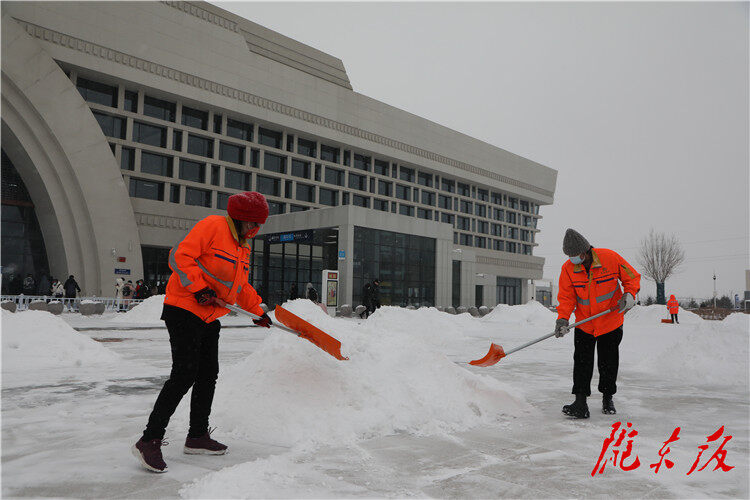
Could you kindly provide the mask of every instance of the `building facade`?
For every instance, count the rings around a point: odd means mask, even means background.
[[[544,259],[533,256],[541,206],[552,204],[557,171],[355,92],[340,60],[204,2],[2,2],[2,240],[3,292],[10,292],[19,276],[48,272],[59,278],[73,273],[88,295],[111,295],[116,277],[162,281],[168,277],[167,254],[199,219],[225,210],[229,195],[252,189],[267,195],[272,215],[255,241],[251,280],[270,304],[283,302],[293,282],[303,291],[309,282],[319,290],[322,269],[340,270],[339,303],[359,304],[364,283],[380,278],[382,304],[461,306],[519,303],[531,298],[527,281],[541,278]]]

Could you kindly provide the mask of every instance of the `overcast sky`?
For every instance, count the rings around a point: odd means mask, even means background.
[[[593,245],[615,249],[635,266],[637,247],[650,228],[678,236],[687,255],[680,273],[667,281],[667,292],[682,297],[711,297],[715,269],[719,294],[742,293],[745,288],[745,269],[749,269],[748,169],[748,3],[273,3],[213,2],[221,7],[343,60],[354,90],[558,170],[554,205],[544,206],[535,255],[546,257],[545,278],[557,279],[564,258],[560,245],[567,226],[584,234]],[[655,284],[643,280],[641,297],[655,294]]]

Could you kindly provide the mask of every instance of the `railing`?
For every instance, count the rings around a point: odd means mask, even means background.
[[[0,296],[0,301],[4,302],[9,301],[16,303],[18,311],[28,309],[29,304],[34,301],[55,302],[62,302],[66,311],[78,311],[81,301],[92,301],[105,304],[105,311],[126,311],[143,301],[143,299],[126,299],[107,297],[85,297],[67,298],[48,296],[36,296],[20,294],[21,295],[4,295]]]

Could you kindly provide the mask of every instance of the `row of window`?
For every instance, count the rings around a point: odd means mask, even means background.
[[[528,255],[532,255],[532,245],[518,243],[510,241],[499,240],[485,237],[462,233],[454,233],[454,244],[465,246],[487,249],[512,253],[518,253]]]

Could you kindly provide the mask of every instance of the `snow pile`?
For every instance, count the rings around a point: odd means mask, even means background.
[[[488,314],[482,319],[487,321],[507,323],[529,324],[540,325],[555,325],[556,314],[537,301],[531,301],[525,304],[512,306],[504,304],[499,304]]]
[[[724,330],[735,331],[746,334],[750,333],[750,314],[742,313],[732,313],[722,320],[719,324],[719,328]]]
[[[112,321],[126,323],[147,323],[160,322],[165,295],[155,295],[146,299],[131,310],[123,314],[117,315],[119,316]]]
[[[12,313],[2,310],[2,370],[4,374],[10,372],[27,372],[50,368],[70,368],[111,363],[120,360],[119,356],[92,339],[75,331],[63,320],[45,311],[27,311]]]
[[[351,359],[338,361],[311,343],[274,328],[256,351],[236,365],[222,369],[217,387],[212,422],[252,441],[303,448],[350,443],[362,438],[404,432],[420,435],[455,431],[521,414],[530,408],[505,385],[490,377],[474,374],[450,361],[441,348],[424,340],[436,336],[438,345],[445,340],[441,322],[451,317],[435,310],[413,311],[388,307],[382,308],[362,325],[328,316],[308,300],[286,302],[284,307],[340,340],[343,354]],[[188,404],[182,404],[177,417],[187,420]]]

